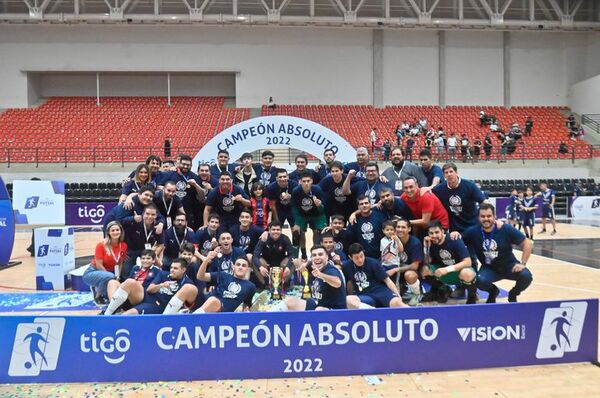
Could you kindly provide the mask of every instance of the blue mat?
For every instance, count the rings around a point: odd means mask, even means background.
[[[41,293],[0,293],[0,312],[31,311],[53,311],[76,310],[93,310],[99,308],[95,305],[91,292],[45,292]]]

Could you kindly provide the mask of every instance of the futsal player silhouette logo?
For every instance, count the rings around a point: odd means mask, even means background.
[[[38,353],[46,367],[48,364],[44,352],[41,347],[41,343],[47,344],[48,342],[42,335],[42,327],[37,327],[35,332],[29,333],[23,340],[24,342],[29,340],[29,350],[31,358],[31,362],[27,361],[24,365],[28,369],[37,364],[36,355]]]
[[[38,196],[31,196],[33,197],[28,197],[26,200],[24,209],[32,209],[37,207],[38,206],[39,198]]]
[[[555,350],[561,346],[561,337],[563,337],[567,344],[567,345],[571,346],[571,344],[566,330],[565,329],[566,326],[572,326],[572,324],[568,321],[567,316],[567,311],[563,311],[559,317],[557,317],[551,321],[551,324],[555,324],[555,330],[556,344],[551,345],[551,350]]]

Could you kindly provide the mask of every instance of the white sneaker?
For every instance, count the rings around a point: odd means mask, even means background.
[[[264,305],[268,302],[269,298],[269,293],[266,289],[260,293],[256,299],[252,304],[250,308],[251,313],[252,312],[257,312],[259,311],[259,307]]]

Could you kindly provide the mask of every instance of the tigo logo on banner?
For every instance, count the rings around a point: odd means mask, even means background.
[[[11,358],[8,372],[9,376],[38,376],[41,371],[51,371],[56,369],[64,330],[65,318],[34,318],[33,323],[20,323],[17,327]]]
[[[121,363],[125,358],[125,353],[129,350],[131,345],[129,337],[130,335],[129,331],[125,329],[120,329],[115,332],[115,337],[110,336],[102,337],[97,336],[97,332],[92,332],[90,337],[83,333],[80,337],[80,348],[83,353],[103,353],[103,356],[106,362],[113,365]],[[115,358],[111,357],[115,351],[119,353]]]
[[[39,200],[39,196],[31,196],[33,197],[28,197],[25,204],[24,209],[32,209],[37,208]]]
[[[578,351],[587,309],[587,302],[570,302],[563,303],[558,307],[546,309],[539,338],[536,354],[536,358],[540,359],[553,358],[562,358],[566,352],[574,352]]]

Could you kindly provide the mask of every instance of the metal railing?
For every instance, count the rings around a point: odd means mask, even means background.
[[[119,164],[124,168],[126,163],[143,163],[149,155],[157,155],[164,159],[175,159],[178,154],[186,153],[194,157],[199,150],[201,146],[177,147],[171,147],[171,156],[165,156],[163,146],[150,146],[146,147],[134,146],[110,147],[85,147],[6,147],[0,149],[0,164],[6,164],[9,168],[15,164],[35,164],[35,168],[44,163],[62,164],[66,167],[83,163],[90,164],[94,167],[98,164]],[[452,160],[470,162],[489,162],[520,161],[525,162],[531,160],[546,160],[548,164],[553,159],[571,160],[572,164],[577,159],[590,159],[594,157],[600,157],[600,145],[577,145],[566,139],[566,153],[559,153],[559,146],[555,144],[526,144],[517,142],[515,146],[504,151],[500,145],[493,146],[488,157],[483,147],[477,157],[472,148],[464,158],[459,147],[452,157],[446,148],[443,154],[438,154],[433,146],[431,149],[434,160],[438,162]],[[293,164],[295,155],[300,151],[292,148],[276,151],[276,163],[284,163]],[[424,147],[415,145],[406,156],[409,160],[417,160],[420,151]],[[383,152],[376,160],[384,160]],[[273,148],[261,148],[257,153],[264,150]],[[371,159],[375,158],[374,154],[370,153]]]
[[[582,124],[584,124],[598,134],[600,134],[600,114],[583,114],[582,117]]]

